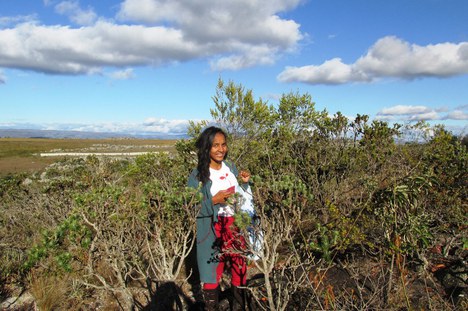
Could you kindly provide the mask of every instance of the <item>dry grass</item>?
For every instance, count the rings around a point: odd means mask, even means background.
[[[58,310],[59,307],[65,305],[68,297],[70,287],[67,279],[65,279],[55,276],[49,276],[46,274],[39,274],[31,273],[29,279],[30,287],[30,291],[32,295],[35,299],[35,303],[39,310]]]
[[[33,138],[0,138],[0,176],[15,173],[25,172],[30,173],[41,170],[52,163],[61,159],[59,158],[42,158],[37,154],[43,152],[50,152],[58,150],[72,152],[89,151],[97,148],[99,152],[113,151],[133,152],[156,151],[173,151],[176,140],[137,139],[55,139]]]
[[[0,158],[0,176],[11,174],[24,172],[28,173],[32,173],[36,171],[39,171],[45,168],[45,167],[58,160],[57,158],[42,158],[37,156],[23,157],[19,157],[14,157]]]

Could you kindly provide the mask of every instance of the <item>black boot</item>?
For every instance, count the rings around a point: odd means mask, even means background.
[[[234,311],[245,311],[247,310],[246,305],[245,290],[241,289],[236,286],[232,285],[231,287],[232,297],[231,310]]]
[[[205,307],[205,311],[218,311],[219,298],[218,297],[218,288],[214,289],[210,289],[208,290],[204,289],[203,291]]]

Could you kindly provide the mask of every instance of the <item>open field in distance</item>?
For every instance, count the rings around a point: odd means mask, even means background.
[[[0,138],[0,176],[12,173],[27,172],[37,171],[58,160],[64,156],[52,157],[41,157],[41,153],[46,153],[48,154],[55,153],[59,154],[70,153],[103,154],[107,153],[112,154],[123,153],[126,157],[132,154],[136,155],[142,152],[169,152],[174,151],[176,140],[142,139],[60,139],[38,138]]]

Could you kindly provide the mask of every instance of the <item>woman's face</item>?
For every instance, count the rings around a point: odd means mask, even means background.
[[[228,150],[225,136],[221,133],[217,133],[214,138],[212,146],[210,150],[210,164],[220,164],[224,159]]]

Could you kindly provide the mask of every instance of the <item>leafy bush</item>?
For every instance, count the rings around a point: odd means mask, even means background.
[[[448,261],[454,264],[466,260],[468,155],[466,144],[440,126],[431,127],[423,123],[404,125],[369,120],[367,115],[358,115],[353,121],[338,113],[331,115],[325,110],[317,111],[310,95],[294,93],[284,94],[277,105],[271,105],[261,99],[255,100],[252,92],[232,82],[226,83],[220,80],[213,98],[215,106],[211,111],[214,122],[225,129],[229,135],[229,155],[239,168],[252,172],[252,188],[258,221],[252,224],[250,219],[239,214],[236,220],[239,226],[262,237],[263,247],[252,245],[248,252],[260,257],[252,264],[262,276],[258,286],[250,285],[250,292],[259,305],[272,310],[336,308],[351,309],[411,308],[419,306],[416,300],[447,309],[455,307],[445,296],[456,299],[452,292],[440,294],[441,283],[434,283],[433,274],[449,270]],[[96,301],[101,297],[111,297],[123,309],[155,307],[161,297],[155,294],[165,284],[173,284],[170,296],[179,309],[188,309],[191,299],[186,296],[189,276],[194,272],[187,262],[194,243],[195,221],[200,194],[186,186],[189,173],[196,164],[194,141],[208,122],[191,123],[188,139],[178,141],[172,155],[151,153],[132,159],[118,159],[91,157],[84,159],[66,159],[50,166],[40,174],[7,176],[0,178],[0,263],[2,284],[21,281],[35,287],[37,299],[50,306],[51,292],[41,292],[36,285],[45,284],[49,288],[55,279],[63,277],[80,288],[71,299]],[[422,278],[420,283],[430,287],[420,288],[406,280]],[[2,287],[2,297],[9,291]],[[60,306],[75,304],[65,301]],[[418,293],[433,293],[420,297]]]

